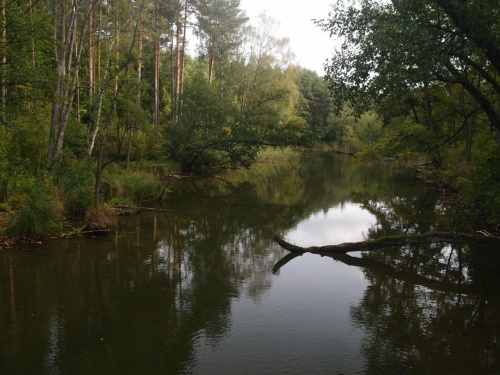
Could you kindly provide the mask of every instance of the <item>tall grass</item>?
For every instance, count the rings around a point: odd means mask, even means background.
[[[55,165],[53,172],[53,181],[56,187],[62,192],[65,212],[69,214],[83,215],[88,210],[92,203],[95,180],[91,165],[85,161],[79,161],[74,158],[65,158]]]
[[[104,199],[109,200],[112,198],[128,198],[138,202],[148,200],[156,199],[163,189],[164,183],[156,177],[148,173],[147,173],[137,171],[120,174],[107,174],[103,180],[103,187]]]
[[[258,152],[256,160],[259,163],[271,163],[286,160],[295,160],[299,159],[301,154],[301,150],[296,148],[290,147],[265,147]]]
[[[8,235],[31,238],[54,234],[60,231],[62,225],[61,204],[55,199],[49,195],[40,191],[40,189],[34,189],[29,195],[25,207],[14,214],[6,231]]]
[[[113,228],[116,226],[117,222],[116,214],[114,212],[109,206],[104,204],[98,207],[92,207],[87,210],[85,219],[86,223],[85,230],[92,231],[105,230]]]

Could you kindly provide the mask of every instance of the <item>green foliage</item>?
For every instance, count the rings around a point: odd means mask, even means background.
[[[299,158],[301,153],[298,149],[290,147],[265,147],[258,152],[257,157],[257,163],[270,163],[275,162],[296,160]]]
[[[6,201],[15,195],[23,195],[29,190],[36,180],[44,180],[46,151],[48,132],[48,124],[50,121],[50,108],[44,107],[37,110],[26,111],[24,114],[12,117],[8,127],[4,126],[0,126],[0,201]]]
[[[146,173],[151,175],[157,178],[163,178],[170,173],[174,173],[179,171],[179,166],[172,160],[168,160],[164,162],[158,162],[146,159],[142,159],[139,161],[130,163],[129,173],[138,172]],[[124,165],[119,165],[121,169]],[[112,173],[118,173],[117,171]]]
[[[121,173],[113,173],[109,171],[103,179],[102,188],[105,200],[109,200],[113,198],[122,199],[130,199],[136,202],[155,199],[157,198],[163,189],[164,183],[152,174],[139,171],[131,172],[122,171]]]
[[[126,206],[127,208],[131,208],[135,206],[133,200],[129,198],[120,198],[117,197],[110,199],[108,203],[110,207],[119,206]]]
[[[341,116],[330,114],[328,121],[328,125],[326,129],[326,133],[323,137],[324,141],[330,142],[335,148],[341,151],[348,151],[353,152],[358,151],[373,145],[384,135],[385,131],[382,123],[374,112],[369,111],[363,114],[358,118],[351,116],[346,112]]]
[[[14,163],[9,159],[5,158],[0,161],[0,200],[6,200],[10,196],[15,193],[18,189],[19,179],[24,172],[22,164]]]
[[[73,157],[65,156],[54,167],[52,172],[54,185],[62,192],[65,212],[68,214],[74,214],[83,215],[88,209],[91,206],[94,186],[94,175],[91,164],[84,160],[78,160]]]
[[[435,137],[425,126],[409,122],[405,122],[374,144],[358,153],[359,158],[367,160],[378,157],[392,157],[400,160],[413,161],[427,161],[432,158],[432,145]]]
[[[482,158],[475,162],[473,166],[461,181],[459,193],[459,199],[454,207],[452,218],[454,226],[458,228],[462,225],[466,224],[470,221],[476,221],[496,223],[500,223],[500,183],[500,148],[496,146]]]
[[[60,231],[62,223],[61,204],[53,195],[49,194],[47,186],[33,186],[28,195],[27,201],[23,209],[14,214],[8,227],[6,233],[13,236],[31,238],[54,234]]]
[[[72,118],[68,122],[64,144],[64,154],[68,157],[73,157],[77,159],[85,159],[87,154],[88,147],[86,137],[87,128],[83,123],[79,122]]]
[[[330,18],[317,22],[323,29],[341,40],[340,46],[328,64],[326,77],[333,92],[337,111],[341,111],[347,105],[351,105],[357,115],[373,108],[374,104],[384,109],[387,114],[392,106],[399,110],[402,106],[410,110],[414,105],[415,98],[410,95],[412,91],[430,87],[436,83],[460,85],[468,92],[490,121],[491,125],[500,129],[500,122],[496,113],[500,91],[497,78],[500,71],[500,62],[498,55],[499,36],[496,31],[500,21],[493,9],[498,9],[498,1],[486,0],[482,2],[456,2],[444,0],[420,0],[391,2],[364,0],[341,0],[333,4]],[[429,110],[426,121],[431,120]]]
[[[144,124],[141,129],[137,134],[133,133],[133,145],[132,149],[131,160],[139,161],[144,160],[148,162],[165,163],[170,163],[169,159],[170,154],[167,150],[167,139],[163,137],[160,130],[156,128],[151,124]]]
[[[89,231],[95,231],[112,229],[117,225],[117,221],[116,214],[110,206],[104,204],[97,207],[91,207],[86,213],[85,221],[86,223],[85,229]]]
[[[300,115],[307,122],[307,129],[314,141],[325,140],[325,136],[327,132],[328,123],[328,119],[333,110],[332,98],[326,82],[318,76],[315,72],[307,70],[302,70],[299,75],[300,91],[303,98]]]
[[[46,152],[50,120],[50,107],[49,106],[28,111],[12,119],[4,134],[5,138],[6,150],[10,162],[18,164],[23,164],[23,168],[32,172],[45,168]]]
[[[165,136],[168,141],[167,152],[180,164],[183,171],[190,171],[205,166],[214,166],[232,163],[250,164],[254,159],[259,146],[256,129],[251,127],[244,123],[233,97],[228,93],[223,91],[222,84],[214,82],[210,85],[207,78],[202,71],[198,70],[186,83],[183,111],[183,115],[180,122],[177,126],[167,127]]]

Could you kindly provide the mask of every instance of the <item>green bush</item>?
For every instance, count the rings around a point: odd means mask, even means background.
[[[107,200],[114,198],[128,198],[133,200],[136,202],[153,199],[157,198],[163,189],[164,182],[150,174],[136,171],[138,172],[129,172],[121,174],[107,174],[103,179],[102,187],[103,187],[104,198]]]
[[[32,171],[37,171],[44,168],[46,164],[46,156],[47,144],[51,114],[51,106],[41,107],[36,111],[29,111],[20,115],[12,120],[7,135],[7,150],[9,161],[17,163],[23,163],[23,168]]]
[[[134,207],[134,205],[133,201],[129,198],[122,198],[114,197],[116,198],[111,198],[109,202],[108,203],[111,207],[118,206],[127,206],[125,207],[130,208]]]
[[[459,198],[454,207],[453,214],[453,223],[457,227],[469,221],[477,221],[493,223],[497,224],[500,223],[500,147],[497,146],[481,159],[474,163],[459,185]]]
[[[60,231],[62,223],[61,204],[52,197],[42,192],[38,189],[34,189],[29,195],[27,203],[23,209],[15,213],[12,218],[10,224],[7,229],[7,234],[18,237],[24,237],[31,238],[54,234]]]
[[[91,165],[85,161],[79,161],[71,157],[65,157],[53,167],[53,181],[56,186],[63,194],[64,208],[66,213],[71,214],[83,215],[92,204],[95,180]]]
[[[112,208],[105,204],[98,207],[90,207],[86,213],[86,230],[92,231],[105,230],[110,229],[115,227],[117,223],[117,219],[115,214]]]

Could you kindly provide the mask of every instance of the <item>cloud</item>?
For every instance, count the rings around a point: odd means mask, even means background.
[[[308,218],[298,223],[295,229],[292,230],[285,236],[286,240],[294,244],[305,247],[310,246],[320,246],[350,242],[355,242],[363,240],[363,233],[366,233],[368,229],[377,223],[376,217],[356,203],[347,203],[342,206],[337,206],[329,208],[326,212],[319,212],[312,215]]]

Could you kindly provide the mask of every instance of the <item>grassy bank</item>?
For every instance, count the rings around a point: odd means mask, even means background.
[[[124,163],[111,164],[103,173],[100,195],[101,206],[97,209],[93,206],[95,181],[93,164],[72,158],[62,159],[50,172],[41,168],[15,170],[15,165],[6,165],[7,169],[16,172],[0,176],[0,186],[4,186],[0,208],[0,247],[9,245],[18,240],[35,240],[74,231],[74,223],[78,222],[80,230],[89,231],[113,228],[116,223],[113,207],[118,206],[132,209],[141,202],[156,200],[162,192],[169,174],[179,173],[179,168],[174,162],[132,162],[127,169]],[[273,163],[295,160],[300,156],[300,150],[292,148],[269,148],[262,149],[258,154],[254,164]]]

